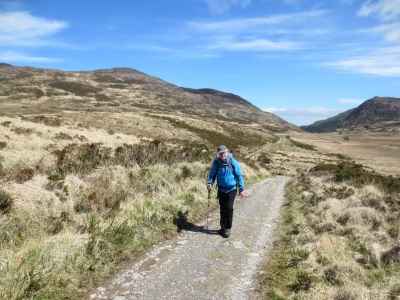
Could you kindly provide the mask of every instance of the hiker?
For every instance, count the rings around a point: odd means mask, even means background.
[[[220,230],[217,232],[226,238],[230,236],[232,226],[234,201],[237,193],[238,188],[240,197],[245,197],[244,190],[244,182],[242,173],[239,164],[232,156],[224,145],[220,145],[218,149],[217,157],[214,162],[211,168],[207,185],[207,189],[211,190],[213,184],[217,179],[218,190],[217,197],[219,201],[220,209]]]

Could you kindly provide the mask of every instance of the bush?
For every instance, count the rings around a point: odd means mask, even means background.
[[[289,138],[290,142],[297,147],[302,148],[307,150],[316,151],[315,147],[311,145],[306,144],[295,141]]]
[[[26,167],[19,170],[15,175],[15,180],[19,183],[23,183],[27,181],[32,179],[33,178],[35,173],[34,169]]]
[[[103,94],[96,93],[95,98],[98,101],[112,101],[110,100],[112,99],[107,96]]]
[[[36,115],[38,116],[31,116],[25,117],[27,116],[22,117],[22,120],[28,121],[36,123],[41,123],[49,126],[58,127],[62,125],[62,121],[60,118],[56,117],[52,117],[40,115]]]
[[[270,157],[265,153],[263,153],[259,155],[257,159],[257,161],[263,164],[266,164],[267,165],[271,163],[272,162]]]
[[[60,132],[56,134],[55,133],[54,139],[61,140],[73,140],[73,136],[72,138],[69,134],[61,132]]]
[[[19,135],[29,135],[34,133],[35,131],[34,129],[28,128],[18,127],[14,127],[13,126],[12,131]]]
[[[378,174],[373,171],[369,171],[364,169],[363,165],[350,162],[341,162],[338,164],[319,164],[310,170],[313,171],[327,171],[333,175],[336,182],[342,182],[347,181],[359,188],[362,184],[373,184],[380,188],[385,192],[390,194],[393,193],[400,193],[400,177],[386,176]],[[347,194],[346,191],[342,191],[346,194]],[[350,190],[348,192],[352,193]]]
[[[41,98],[41,97],[45,96],[45,94],[41,89],[35,88],[35,94],[37,99]]]
[[[5,121],[0,124],[5,127],[9,127],[10,126],[12,122],[10,121]]]
[[[58,82],[54,82],[49,84],[51,87],[63,90],[74,94],[78,96],[85,96],[89,93],[93,93],[96,92],[96,88],[93,87],[89,85],[84,85],[79,83],[73,82],[69,82],[65,81],[65,82],[60,81]]]
[[[312,285],[315,280],[314,276],[308,272],[303,270],[301,270],[296,273],[296,277],[295,281],[291,284],[290,285],[290,289],[294,292],[298,292],[308,290],[310,289]]]
[[[0,212],[2,212],[4,214],[9,213],[7,212],[11,211],[14,201],[13,197],[9,194],[3,190],[0,190]]]
[[[58,173],[65,177],[68,173],[79,173],[88,174],[96,168],[100,166],[105,165],[110,159],[111,148],[103,147],[101,143],[86,143],[81,145],[75,144],[71,144],[67,146],[60,150],[56,150],[52,153],[55,154],[57,158],[57,165]]]

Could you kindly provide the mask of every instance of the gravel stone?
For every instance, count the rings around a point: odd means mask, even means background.
[[[97,294],[91,293],[89,299],[150,299],[208,299],[251,300],[257,298],[255,289],[257,285],[257,278],[262,272],[262,266],[268,258],[277,225],[280,218],[280,212],[284,199],[284,187],[289,178],[284,175],[264,180],[249,187],[244,198],[237,197],[235,201],[232,234],[227,240],[216,233],[219,228],[219,210],[211,212],[208,221],[208,231],[206,227],[206,220],[181,233],[177,236],[151,248],[144,258],[136,262],[128,269],[120,273],[97,289]]]

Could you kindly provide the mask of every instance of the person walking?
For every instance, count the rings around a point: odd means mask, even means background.
[[[218,197],[220,208],[220,230],[217,232],[227,239],[231,234],[232,223],[233,219],[234,201],[237,194],[237,189],[239,189],[239,194],[241,197],[245,197],[244,189],[245,191],[244,181],[241,169],[238,162],[234,159],[225,146],[223,145],[218,147],[218,154],[210,170],[207,186],[207,190],[211,190],[212,186],[216,179],[218,188],[217,199]]]

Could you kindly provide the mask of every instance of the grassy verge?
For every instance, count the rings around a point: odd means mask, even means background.
[[[1,133],[8,137],[3,142],[0,164],[0,299],[81,299],[83,294],[117,272],[149,246],[182,229],[207,215],[208,203],[205,182],[215,153],[197,143],[164,142],[155,140],[144,140],[135,144],[125,143],[132,138],[119,134],[111,135],[102,131],[88,131],[68,128],[62,125],[56,127],[41,123],[13,120],[0,127]],[[243,163],[245,179],[252,181],[263,174]],[[218,205],[213,200],[210,210]],[[20,132],[16,132],[15,128],[25,128]]]
[[[360,165],[349,162],[343,162],[336,165],[320,164],[308,171],[302,172],[289,183],[286,188],[287,201],[285,205],[280,231],[275,243],[272,258],[267,264],[261,279],[261,298],[267,299],[398,299],[400,295],[400,247],[399,243],[400,215],[400,178],[380,175],[366,170]]]

